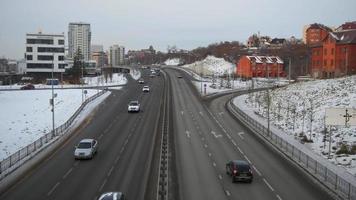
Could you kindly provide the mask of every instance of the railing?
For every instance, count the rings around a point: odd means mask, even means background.
[[[39,152],[49,144],[49,142],[54,141],[58,139],[62,136],[65,135],[66,131],[71,125],[75,119],[80,113],[86,105],[92,101],[106,92],[106,90],[103,90],[98,93],[92,96],[85,100],[72,116],[62,125],[56,128],[55,130],[48,133],[37,140],[11,155],[4,159],[0,163],[0,180],[7,176],[11,172],[21,165],[25,159],[30,155],[34,155]]]
[[[340,197],[345,199],[356,200],[356,181],[354,176],[341,167],[336,166],[331,163],[305,147],[297,141],[292,141],[285,137],[286,134],[283,135],[272,129],[269,132],[266,124],[259,122],[254,119],[235,105],[232,100],[227,103],[228,110],[251,130],[260,135],[281,151],[288,157],[294,161],[311,175],[317,179],[323,184]]]

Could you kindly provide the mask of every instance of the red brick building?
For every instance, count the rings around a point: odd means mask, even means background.
[[[327,36],[329,32],[333,32],[331,31],[333,30],[328,27],[321,24],[319,24],[315,23],[310,25],[308,29],[307,27],[306,34],[306,43],[307,45],[311,45],[316,44],[322,41]]]
[[[276,56],[242,56],[237,63],[236,70],[236,74],[244,78],[261,77],[281,77],[285,76],[285,72],[283,70],[283,64],[284,64],[282,59]]]
[[[343,76],[347,74],[356,74],[356,30],[347,30],[343,31],[335,32],[330,32],[322,41],[316,44],[310,46],[312,55],[311,56],[311,73],[313,77],[318,78],[331,78]]]

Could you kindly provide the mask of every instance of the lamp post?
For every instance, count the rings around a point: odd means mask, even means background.
[[[51,83],[52,97],[51,101],[52,109],[52,134],[54,137],[55,133],[55,120],[54,116],[55,118],[54,102],[55,95],[54,94],[54,87],[53,83],[54,77],[54,54],[53,52],[52,61],[52,72],[51,74],[52,78]]]
[[[84,101],[84,93],[83,88],[84,90],[83,86],[84,88],[83,83],[84,81],[83,76],[84,66],[84,62],[82,58],[81,61],[81,82],[80,80],[81,84],[81,88],[82,98],[82,104]]]

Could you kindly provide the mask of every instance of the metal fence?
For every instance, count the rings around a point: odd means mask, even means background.
[[[263,137],[269,141],[286,155],[293,160],[300,166],[309,172],[313,176],[319,180],[319,181],[337,194],[342,198],[347,199],[356,200],[356,182],[355,177],[344,169],[333,165],[323,158],[316,156],[314,152],[306,150],[300,147],[302,144],[297,144],[287,140],[280,135],[277,134],[272,131],[268,132],[268,130],[265,126],[258,122],[240,109],[232,103],[233,99],[228,103],[228,107],[231,113],[233,114],[243,123],[250,129]]]
[[[0,162],[0,180],[6,176],[12,170],[7,170],[14,166],[18,167],[17,165],[25,158],[29,156],[29,155],[33,155],[37,153],[43,148],[50,142],[55,140],[59,138],[66,133],[66,131],[71,125],[75,119],[80,113],[86,105],[92,101],[106,92],[106,90],[103,90],[98,93],[92,96],[85,100],[72,116],[63,124],[55,129],[55,130],[48,133],[43,136],[34,142],[30,144],[18,151],[4,159]]]

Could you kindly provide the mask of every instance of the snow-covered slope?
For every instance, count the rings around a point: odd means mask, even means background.
[[[167,59],[164,63],[167,65],[176,65],[180,64],[180,59],[178,58],[175,58],[171,59]]]
[[[210,75],[214,75],[212,74],[219,75],[230,74],[234,72],[235,66],[234,64],[226,61],[222,58],[217,58],[213,56],[209,56],[204,59],[205,60],[194,62],[194,63],[182,66],[182,67],[191,69],[192,70],[199,74]]]
[[[273,124],[279,127],[289,134],[299,136],[304,135],[313,140],[313,143],[308,144],[314,151],[325,156],[328,152],[328,137],[324,137],[324,120],[326,108],[356,108],[356,76],[351,77],[326,80],[320,80],[293,84],[287,87],[278,89],[271,92],[271,112],[270,116]],[[346,145],[350,147],[356,145],[356,127],[332,127],[332,162],[349,167],[349,169],[352,173],[356,173],[356,155],[337,155],[335,154],[340,148],[342,144]],[[260,93],[249,95],[248,105],[255,108],[256,112],[260,115],[267,116],[266,112],[267,108],[266,97],[266,92],[260,92]]]

